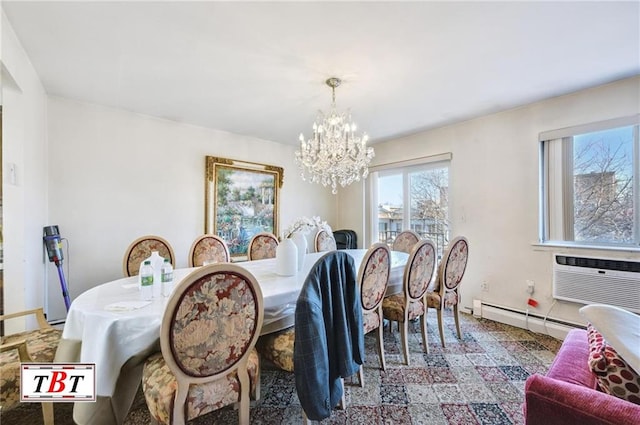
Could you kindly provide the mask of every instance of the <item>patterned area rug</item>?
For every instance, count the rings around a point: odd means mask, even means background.
[[[454,322],[450,312],[445,312],[445,348],[441,347],[435,313],[431,311],[428,320],[429,354],[423,353],[418,321],[410,326],[410,366],[403,366],[399,333],[395,326],[391,334],[387,326],[384,336],[387,371],[380,370],[374,334],[366,335],[365,387],[360,389],[356,377],[345,381],[347,405],[345,410],[337,410],[321,424],[405,424],[482,425],[523,424],[522,405],[524,398],[524,382],[530,374],[546,372],[561,344],[560,340],[506,325],[461,314],[462,341],[457,339]],[[301,410],[295,388],[294,375],[263,364],[261,387],[262,398],[251,407],[251,424],[302,424]],[[29,424],[42,423],[41,411],[38,404],[25,404],[1,415],[0,424]],[[238,424],[237,412],[229,407],[194,420],[189,424]],[[139,392],[124,425],[151,424],[143,395]],[[55,425],[73,425],[71,404],[55,404]]]

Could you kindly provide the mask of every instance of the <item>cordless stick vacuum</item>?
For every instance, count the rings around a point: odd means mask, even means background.
[[[54,262],[57,268],[62,292],[67,312],[69,311],[70,305],[71,303],[63,269],[63,261],[62,242],[57,225],[43,227],[44,234],[43,238],[48,254],[49,261]]]

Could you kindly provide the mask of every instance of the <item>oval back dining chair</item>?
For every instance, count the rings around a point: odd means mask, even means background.
[[[123,273],[126,277],[137,276],[139,272],[140,264],[143,260],[149,257],[153,251],[157,251],[161,257],[170,259],[171,264],[175,267],[175,254],[169,242],[161,237],[153,235],[147,235],[137,239],[130,244],[125,253],[123,261]]]
[[[157,353],[148,358],[144,364],[142,381],[145,398],[152,418],[160,423],[181,425],[190,420],[225,406],[239,403],[239,424],[249,424],[249,398],[259,399],[260,371],[259,357],[254,347],[262,327],[264,316],[263,296],[259,285],[254,276],[244,268],[230,263],[221,263],[201,267],[184,278],[167,302],[160,330],[161,353]]]
[[[424,298],[430,283],[433,279],[436,268],[436,257],[435,244],[429,239],[422,239],[413,248],[405,266],[403,278],[403,293],[385,297],[382,304],[383,316],[390,321],[390,330],[394,321],[402,324],[401,331],[401,339],[405,364],[409,366],[408,327],[408,322],[420,317],[421,321],[422,340],[424,348],[424,352],[428,353],[426,321],[427,305]]]
[[[33,362],[42,363],[49,363],[54,361],[55,354],[63,331],[53,328],[46,320],[42,308],[29,310],[0,316],[0,322],[7,320],[35,314],[39,329],[26,331],[0,337],[0,368],[2,376],[0,383],[0,412],[5,412],[14,408],[20,404],[20,377],[21,371],[20,364]],[[54,425],[53,403],[44,401],[41,405],[45,425]]]
[[[249,243],[247,254],[248,260],[258,260],[262,259],[275,258],[276,254],[276,250],[279,244],[278,240],[274,234],[267,232],[260,232],[252,237]]]
[[[461,339],[461,332],[459,323],[458,306],[460,302],[460,297],[458,291],[467,266],[468,258],[468,240],[463,237],[456,237],[449,244],[444,254],[438,269],[437,277],[427,293],[427,307],[437,309],[439,331],[442,347],[445,347],[445,343],[442,312],[446,307],[452,307],[458,338]]]
[[[410,253],[412,249],[418,242],[421,238],[415,231],[409,230],[405,230],[400,233],[394,240],[392,246],[392,250],[401,252]]]
[[[331,234],[325,230],[321,228],[316,234],[314,240],[314,244],[316,252],[320,252],[331,251],[337,250],[337,245],[335,240]]]
[[[192,244],[189,253],[189,267],[198,267],[203,265],[205,261],[210,262],[215,262],[224,263],[230,261],[230,253],[226,243],[221,237],[211,234],[200,235]]]
[[[384,353],[383,330],[383,323],[382,302],[385,296],[389,280],[391,261],[389,247],[383,243],[376,243],[369,248],[366,253],[359,268],[357,280],[360,288],[360,292],[363,320],[363,332],[366,334],[377,329],[378,353],[382,370],[386,370],[386,366]],[[364,379],[362,366],[359,373],[360,386],[364,387]]]

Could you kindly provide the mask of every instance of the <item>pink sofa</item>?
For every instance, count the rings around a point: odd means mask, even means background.
[[[525,401],[524,412],[526,425],[594,425],[598,424],[625,425],[640,425],[640,406],[605,393],[599,390],[596,378],[588,366],[589,346],[586,330],[576,329],[569,332],[546,376],[535,374],[528,378],[525,387]]]

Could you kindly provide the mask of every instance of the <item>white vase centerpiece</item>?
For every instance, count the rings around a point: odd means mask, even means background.
[[[307,236],[311,231],[315,232],[320,229],[324,229],[331,234],[332,232],[331,227],[317,216],[310,218],[302,216],[295,221],[284,231],[283,239],[293,239],[298,249],[298,270],[302,270],[307,252],[314,252],[309,247]]]
[[[293,240],[285,237],[278,245],[276,249],[276,274],[283,276],[291,276],[296,274],[298,267],[298,250]]]

